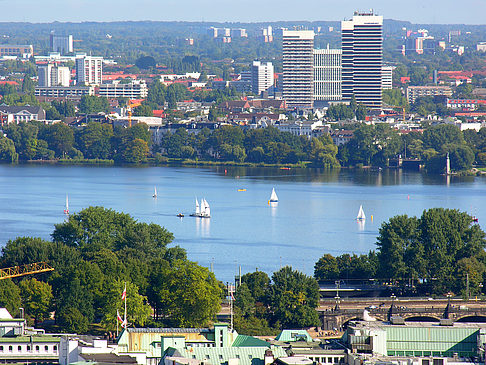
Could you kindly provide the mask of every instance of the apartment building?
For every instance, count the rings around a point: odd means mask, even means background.
[[[59,86],[68,87],[70,84],[70,71],[68,67],[63,67],[52,64],[48,64],[46,65],[40,65],[37,67],[38,73],[38,87],[44,87]]]
[[[259,95],[264,92],[271,88],[274,84],[274,67],[271,62],[263,63],[259,61],[254,61],[251,68],[251,75],[252,89],[253,93]]]
[[[406,96],[409,103],[414,103],[418,97],[435,96],[439,96],[444,95],[442,96],[452,97],[452,90],[450,86],[408,86],[406,92]]]
[[[76,81],[78,85],[91,84],[96,84],[98,85],[102,83],[103,58],[84,55],[76,56]]]
[[[283,97],[289,107],[312,108],[314,97],[313,89],[314,71],[314,32],[311,30],[283,30],[283,81],[282,83]]]
[[[33,46],[31,45],[11,45],[5,44],[7,45],[0,45],[0,57],[8,56],[12,56],[24,58],[28,58],[32,57],[34,53]]]
[[[341,76],[342,70],[341,61],[342,51],[339,49],[314,49],[314,102],[325,101],[334,101],[341,100],[342,96],[341,83]]]
[[[136,80],[129,83],[123,83],[118,80],[115,80],[110,83],[105,83],[100,85],[98,91],[98,95],[103,97],[110,98],[117,98],[122,97],[132,99],[143,99],[147,97],[148,93],[148,88],[144,80]]]
[[[50,35],[50,50],[53,52],[58,52],[62,55],[68,53],[73,53],[74,50],[73,45],[73,36],[71,35],[56,35],[52,32]]]

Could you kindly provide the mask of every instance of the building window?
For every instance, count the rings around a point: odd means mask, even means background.
[[[11,346],[10,345],[8,349],[10,353],[11,352],[13,351],[13,347]]]
[[[0,346],[0,352],[3,352],[4,350],[3,346]]]
[[[38,352],[39,352],[40,348],[38,345],[36,346],[35,347],[35,351]]]
[[[57,351],[57,345],[54,345],[53,347],[53,351]]]
[[[27,351],[31,351],[31,346],[29,345],[27,345]]]
[[[48,348],[47,344],[44,348],[44,349],[47,353],[48,350]]]
[[[22,350],[22,346],[18,346],[18,352],[21,352]]]
[[[251,359],[252,359],[252,355],[248,355],[248,358]]]

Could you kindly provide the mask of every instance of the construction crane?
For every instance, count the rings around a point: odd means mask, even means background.
[[[128,122],[130,128],[132,125],[132,109],[141,105],[141,100],[128,100],[127,104],[128,118]]]
[[[27,264],[23,265],[0,269],[0,280],[34,274],[53,271],[54,269],[48,264],[44,262],[39,262],[41,263],[37,263]]]

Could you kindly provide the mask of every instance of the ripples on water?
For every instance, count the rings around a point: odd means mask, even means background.
[[[365,253],[373,249],[380,224],[396,214],[420,215],[424,209],[435,207],[456,208],[477,216],[481,224],[486,218],[486,179],[476,177],[452,178],[448,185],[445,177],[398,170],[369,171],[363,170],[320,171],[315,169],[228,168],[126,167],[39,166],[33,165],[9,166],[3,164],[0,168],[0,180],[2,188],[0,192],[0,245],[18,236],[34,236],[49,239],[55,224],[63,221],[65,195],[69,194],[70,210],[74,212],[92,205],[99,205],[128,213],[140,221],[153,222],[164,226],[175,234],[175,243],[187,249],[189,258],[207,267],[213,262],[215,274],[221,281],[231,281],[241,264],[243,273],[257,269],[271,273],[285,264],[312,275],[314,263],[324,254]],[[193,218],[188,216],[193,210],[195,197],[206,199],[211,206],[212,219]],[[276,189],[279,199],[277,207],[267,205],[272,187]],[[355,217],[361,203],[368,219],[363,224],[356,222]],[[152,199],[154,186],[158,187],[158,199]],[[184,212],[187,216],[181,219],[175,215]]]

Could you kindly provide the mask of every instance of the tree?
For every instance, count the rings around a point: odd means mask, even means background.
[[[61,242],[68,246],[79,248],[83,252],[97,252],[103,249],[108,249],[116,252],[128,249],[132,249],[136,251],[138,257],[142,259],[150,257],[155,258],[164,256],[167,250],[166,246],[173,240],[173,235],[164,228],[155,224],[140,223],[129,215],[101,207],[89,207],[74,214],[70,215],[68,221],[56,225],[52,237],[54,241]]]
[[[22,83],[22,92],[28,94],[33,94],[35,90],[35,84],[29,76],[25,75]]]
[[[336,259],[335,257],[329,254],[326,254],[320,258],[316,263],[314,267],[314,277],[318,280],[331,280],[338,279],[340,274]]]
[[[102,316],[102,323],[105,328],[112,330],[116,328],[117,318],[117,310],[123,317],[124,307],[124,301],[122,298],[122,293],[126,287],[127,317],[127,322],[136,326],[144,326],[150,317],[151,313],[151,309],[147,302],[147,298],[139,294],[139,288],[134,284],[129,281],[125,282],[119,279],[109,283],[105,287],[103,298],[104,298],[104,304],[101,309]]]
[[[113,151],[111,140],[114,134],[113,127],[109,124],[105,124],[94,122],[90,122],[81,130],[77,136],[77,147],[81,150],[85,157],[92,159],[98,158],[101,159],[107,159],[112,157]]]
[[[55,151],[57,157],[64,157],[66,153],[70,152],[73,147],[74,143],[74,134],[72,129],[68,126],[63,123],[57,123],[47,128],[45,135],[45,139],[51,149]]]
[[[148,105],[147,104],[143,104],[139,106],[134,108],[133,116],[144,116],[151,117],[153,116],[153,112],[152,108]]]
[[[463,267],[475,266],[475,264],[466,265],[472,258],[483,259],[485,255],[484,249],[486,245],[485,234],[478,225],[472,224],[472,217],[465,213],[450,209],[434,208],[424,211],[420,218],[401,216],[394,217],[381,226],[377,244],[381,275],[385,278],[399,279],[412,278],[420,279],[428,285],[427,290],[433,293],[442,293],[459,288],[457,275],[459,268],[458,263],[462,262]],[[461,269],[463,273],[467,269]]]
[[[279,322],[282,328],[300,328],[304,327],[315,326],[319,324],[319,320],[316,309],[319,299],[319,287],[317,281],[313,278],[294,270],[287,266],[274,273],[272,277],[273,284],[270,289],[268,302],[274,317],[274,322]]]
[[[107,98],[89,95],[85,95],[81,97],[80,102],[78,107],[80,112],[86,114],[101,113],[99,112],[107,113],[109,110],[109,103]]]
[[[21,294],[22,301],[26,314],[33,317],[36,325],[49,317],[53,298],[51,286],[47,283],[39,281],[34,278],[30,279],[25,279],[21,281],[19,285]]]
[[[9,312],[14,318],[18,315],[19,308],[22,306],[21,302],[20,289],[10,278],[6,279],[0,280],[0,307],[6,308]]]
[[[141,139],[137,138],[125,144],[123,149],[121,152],[121,158],[122,162],[139,164],[147,161],[147,157],[149,153],[149,148],[147,142]]]
[[[149,292],[148,294],[150,302],[157,312],[159,317],[163,318],[173,326],[199,327],[208,326],[215,318],[216,313],[220,310],[221,290],[215,277],[208,269],[200,266],[193,262],[188,261],[176,260],[170,265],[163,263],[154,266],[149,278]]]
[[[56,322],[62,330],[67,333],[76,333],[83,334],[87,332],[89,327],[89,323],[87,319],[77,308],[69,307],[65,307],[56,313]]]
[[[148,69],[156,66],[156,62],[154,58],[150,56],[143,56],[139,58],[138,58],[135,63],[136,66],[141,69]]]
[[[13,163],[17,163],[18,161],[18,155],[15,149],[15,146],[12,140],[6,137],[0,135],[0,162]]]

